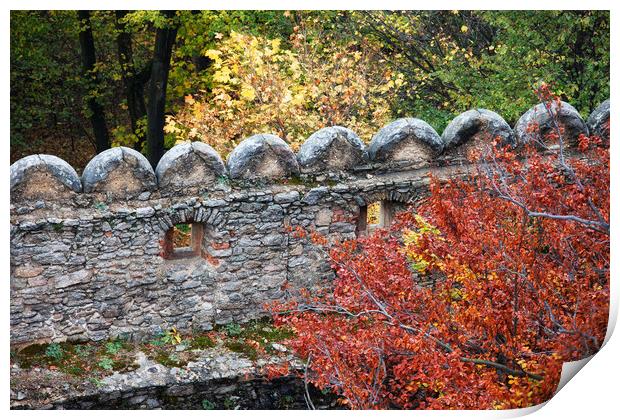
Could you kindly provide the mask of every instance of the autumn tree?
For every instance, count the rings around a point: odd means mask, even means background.
[[[546,137],[517,149],[501,145],[477,154],[473,172],[467,179],[432,180],[430,198],[415,213],[406,211],[390,229],[376,231],[373,235],[342,243],[325,251],[337,275],[332,285],[319,292],[304,293],[288,302],[273,305],[277,322],[292,327],[297,336],[288,343],[306,364],[305,379],[322,389],[336,391],[351,408],[507,409],[531,406],[548,400],[557,388],[562,362],[584,358],[596,352],[603,343],[607,327],[609,296],[609,151],[598,138],[582,136],[570,145],[556,117],[559,103],[544,86],[538,91],[555,123],[555,129]],[[437,280],[433,287],[422,287],[417,280],[429,276]],[[326,238],[311,233],[312,240],[322,249],[326,244]]]
[[[403,76],[381,67],[383,60],[360,44],[355,43],[324,45],[327,35],[317,36],[317,28],[309,24],[294,25],[288,49],[279,38],[272,39],[235,32],[217,35],[221,40],[216,48],[204,52],[211,60],[212,75],[209,90],[185,96],[185,105],[173,116],[169,117],[165,130],[179,141],[193,140],[206,141],[224,156],[246,137],[259,132],[269,132],[279,135],[295,149],[313,132],[326,126],[341,125],[353,130],[364,139],[369,140],[375,132],[390,120],[389,96],[401,85]]]
[[[104,109],[111,146],[131,146],[146,154],[146,108],[157,31],[172,24],[176,27],[175,45],[171,50],[163,114],[160,89],[151,104],[159,103],[151,133],[157,133],[157,141],[161,143],[160,126],[164,115],[177,125],[163,134],[163,150],[171,147],[177,142],[204,136],[224,153],[245,137],[261,130],[282,132],[293,146],[317,129],[330,124],[345,124],[366,140],[384,123],[401,116],[421,117],[440,132],[456,114],[473,107],[491,108],[512,124],[535,100],[527,96],[532,84],[540,79],[554,79],[563,98],[585,114],[609,95],[609,12],[603,11],[275,11],[229,10],[177,11],[171,20],[158,10],[114,11],[91,11],[89,20],[95,47],[97,84],[82,74],[79,41],[80,24],[76,11],[11,11],[11,157],[12,161],[31,153],[57,154],[80,170],[96,152],[88,102],[92,99]],[[258,67],[275,75],[274,85],[299,91],[292,95],[261,94],[262,103],[246,89],[252,62],[244,55],[254,50],[266,54],[271,42],[279,43],[279,50]],[[258,42],[243,52],[230,40],[231,31]],[[228,82],[218,81],[215,76],[229,64],[241,65]],[[265,88],[264,75],[250,81],[256,93]],[[211,131],[200,125],[199,113],[215,124]],[[221,62],[208,56],[219,50]],[[293,61],[298,61],[301,71],[295,70]]]

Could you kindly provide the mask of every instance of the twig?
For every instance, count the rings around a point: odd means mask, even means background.
[[[317,410],[316,409],[311,399],[308,386],[308,368],[311,361],[312,355],[312,353],[310,353],[306,362],[304,369],[304,384],[305,392],[304,397],[307,405],[309,409],[313,410]]]

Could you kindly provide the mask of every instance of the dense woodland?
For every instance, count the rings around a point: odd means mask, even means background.
[[[439,133],[455,115],[476,106],[495,110],[511,124],[537,100],[530,90],[539,81],[552,82],[556,92],[585,115],[609,95],[609,13],[604,11],[418,11],[396,12],[332,11],[12,11],[11,16],[11,161],[32,153],[49,153],[58,155],[80,170],[96,152],[121,144],[144,152],[155,165],[164,150],[186,139],[207,141],[224,156],[245,137],[262,131],[277,134],[295,147],[321,127],[337,124],[351,128],[366,142],[381,127],[396,117],[412,116],[427,120]]]
[[[610,263],[609,139],[591,135],[568,139],[557,114],[564,99],[585,116],[609,96],[609,12],[596,11],[426,11],[422,12],[302,11],[23,11],[11,13],[11,160],[33,153],[55,153],[80,170],[96,152],[121,144],[142,151],[154,166],[164,152],[178,142],[201,139],[225,156],[244,138],[263,131],[277,134],[295,149],[315,130],[334,124],[350,127],[365,141],[389,121],[407,115],[427,120],[440,134],[452,117],[475,106],[498,112],[511,126],[532,104],[543,103],[552,123],[547,133],[528,127],[535,141],[515,147],[499,144],[469,156],[477,162],[471,177],[446,181],[431,179],[430,196],[416,210],[402,213],[393,225],[356,240],[333,244],[317,233],[291,228],[291,233],[308,239],[330,260],[336,277],[326,288],[270,305],[276,324],[293,332],[286,344],[305,364],[303,379],[324,391],[334,391],[349,408],[505,409],[531,406],[548,400],[556,390],[563,362],[591,356],[603,343],[608,322]],[[291,366],[278,364],[265,369],[269,377],[287,374]],[[428,276],[441,280],[432,287],[421,287],[416,280]]]

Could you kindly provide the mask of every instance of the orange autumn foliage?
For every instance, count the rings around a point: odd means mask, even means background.
[[[373,235],[342,243],[327,251],[337,276],[329,288],[304,294],[291,301],[272,305],[276,322],[291,327],[297,334],[288,344],[309,366],[303,377],[317,387],[336,392],[350,408],[451,409],[507,409],[537,405],[551,398],[557,387],[563,362],[584,358],[598,351],[604,340],[608,320],[610,251],[609,230],[609,150],[596,138],[581,137],[573,156],[567,155],[561,127],[546,138],[546,145],[556,144],[543,152],[529,144],[517,150],[497,147],[483,158],[469,179],[431,180],[431,196],[414,213],[405,211],[389,230],[377,230]],[[433,288],[419,286],[417,277],[430,275],[440,279]],[[544,85],[537,93],[548,103],[555,100]]]

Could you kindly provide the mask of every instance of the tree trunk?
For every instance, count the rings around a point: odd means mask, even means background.
[[[146,73],[146,77],[144,77],[143,72],[137,72],[133,60],[132,41],[131,34],[127,31],[125,23],[121,21],[129,11],[115,10],[117,35],[116,40],[119,63],[121,68],[121,76],[123,81],[130,120],[132,131],[138,137],[138,141],[133,147],[140,152],[145,139],[144,131],[137,132],[139,121],[146,117],[147,113],[144,95],[144,87],[150,75],[150,71]],[[148,70],[151,70],[149,65]]]
[[[89,86],[89,90],[96,90],[99,84],[96,68],[96,57],[95,48],[90,19],[90,12],[85,10],[79,10],[78,15],[80,26],[79,38],[83,71]],[[88,94],[87,104],[90,111],[90,118],[93,129],[95,140],[97,153],[104,151],[110,147],[109,137],[105,117],[103,106],[99,103],[96,97]]]
[[[172,49],[176,38],[178,23],[170,22],[163,28],[158,28],[156,34],[155,47],[152,65],[149,89],[148,112],[147,151],[147,155],[151,165],[155,168],[164,152],[164,133],[166,92]],[[175,15],[175,11],[162,11],[165,17],[171,20]]]

